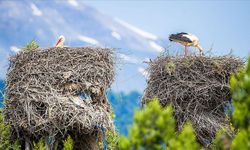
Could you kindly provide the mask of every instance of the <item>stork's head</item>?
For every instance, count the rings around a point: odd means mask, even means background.
[[[60,35],[56,43],[55,47],[63,47],[65,39],[66,38],[62,35]]]
[[[60,35],[58,40],[64,43],[65,39],[66,38],[62,35]]]

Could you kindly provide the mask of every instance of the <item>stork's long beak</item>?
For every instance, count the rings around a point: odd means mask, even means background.
[[[57,42],[55,46],[53,47],[57,47],[60,42],[62,42],[62,38],[60,38]]]
[[[204,55],[204,51],[202,47],[198,44],[196,47],[199,49],[201,55]]]

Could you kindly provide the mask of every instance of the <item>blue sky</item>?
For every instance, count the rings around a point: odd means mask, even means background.
[[[158,0],[154,1],[147,0],[143,1],[143,0],[134,1],[130,0],[124,1],[101,1],[95,0],[93,1],[85,1],[85,3],[95,8],[101,12],[110,16],[120,18],[144,30],[157,35],[167,40],[169,34],[182,31],[193,33],[197,35],[200,39],[201,44],[205,50],[209,50],[212,46],[214,54],[227,54],[233,48],[233,53],[244,58],[250,51],[250,1],[187,1],[163,1]]]

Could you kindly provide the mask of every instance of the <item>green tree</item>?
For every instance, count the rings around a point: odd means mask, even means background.
[[[46,150],[46,146],[44,140],[42,139],[40,139],[37,143],[33,142],[34,148],[34,150]]]
[[[68,137],[64,140],[63,145],[63,150],[73,150],[73,146],[74,144],[73,140],[69,134]]]
[[[19,145],[18,141],[14,142],[14,143],[10,140],[11,132],[10,127],[4,123],[4,119],[2,114],[2,110],[0,108],[0,150],[18,150],[20,149],[20,145]]]
[[[230,81],[232,93],[233,101],[233,105],[235,109],[233,113],[232,120],[233,124],[238,130],[238,131],[232,143],[232,150],[249,150],[250,148],[250,57],[249,55],[247,67],[245,67],[240,71],[236,74],[232,76]]]
[[[210,146],[211,149],[216,150],[230,150],[232,141],[233,139],[225,130],[221,129],[221,130],[217,132],[216,136],[213,142]]]
[[[200,145],[197,144],[194,132],[190,123],[186,124],[183,129],[180,133],[175,133],[175,120],[173,117],[173,113],[172,106],[168,106],[163,109],[156,98],[149,103],[141,110],[136,110],[134,117],[134,123],[130,128],[128,137],[124,137],[124,136],[120,138],[119,147],[122,150],[128,150],[130,149],[135,150],[139,150],[143,149],[148,150],[162,150],[168,147],[171,149],[185,150],[188,149],[199,149]]]
[[[110,150],[116,150],[119,139],[119,134],[114,130],[108,130],[106,134],[107,134],[107,149]]]
[[[175,137],[173,139],[169,145],[169,149],[173,150],[177,148],[179,150],[187,150],[189,149],[196,150],[200,149],[200,145],[196,142],[196,138],[195,133],[194,131],[191,123],[186,123],[188,124],[185,124],[181,132]]]
[[[237,73],[230,78],[230,83],[233,101],[233,106],[234,110],[232,115],[231,118],[232,125],[235,130],[236,128],[236,134],[234,138],[234,139],[227,134],[223,129],[217,133],[215,140],[213,142],[212,148],[216,150],[230,150],[228,149],[237,150],[246,150],[250,149],[250,55],[249,57],[247,66],[243,68]]]
[[[27,51],[33,50],[39,48],[39,46],[35,39],[33,39],[33,40],[26,44],[21,50],[26,52]]]

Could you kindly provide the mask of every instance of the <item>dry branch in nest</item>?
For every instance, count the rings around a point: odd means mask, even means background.
[[[59,48],[37,49],[26,52],[22,52],[10,58],[10,65],[7,76],[6,96],[4,113],[5,119],[15,130],[17,134],[24,134],[27,136],[36,138],[46,135],[52,136],[59,135],[61,136],[67,134],[67,132],[76,132],[82,134],[91,134],[98,129],[99,126],[107,129],[113,127],[113,122],[110,115],[110,105],[106,97],[106,89],[110,87],[114,79],[114,68],[113,49],[86,47],[74,48],[66,47],[64,48]]]
[[[191,120],[195,129],[198,141],[202,144],[206,145],[211,142],[218,130],[223,127],[231,134],[232,134],[228,127],[228,122],[224,110],[225,105],[230,102],[231,98],[230,92],[229,81],[230,75],[235,72],[241,67],[243,66],[243,61],[239,58],[231,56],[213,57],[198,57],[194,56],[182,57],[160,56],[155,60],[149,63],[149,69],[148,67],[149,77],[147,83],[147,87],[144,92],[144,95],[142,99],[142,104],[146,103],[155,97],[158,97],[162,106],[166,106],[167,104],[172,103],[177,124],[177,130],[181,129],[183,125],[187,120]]]

